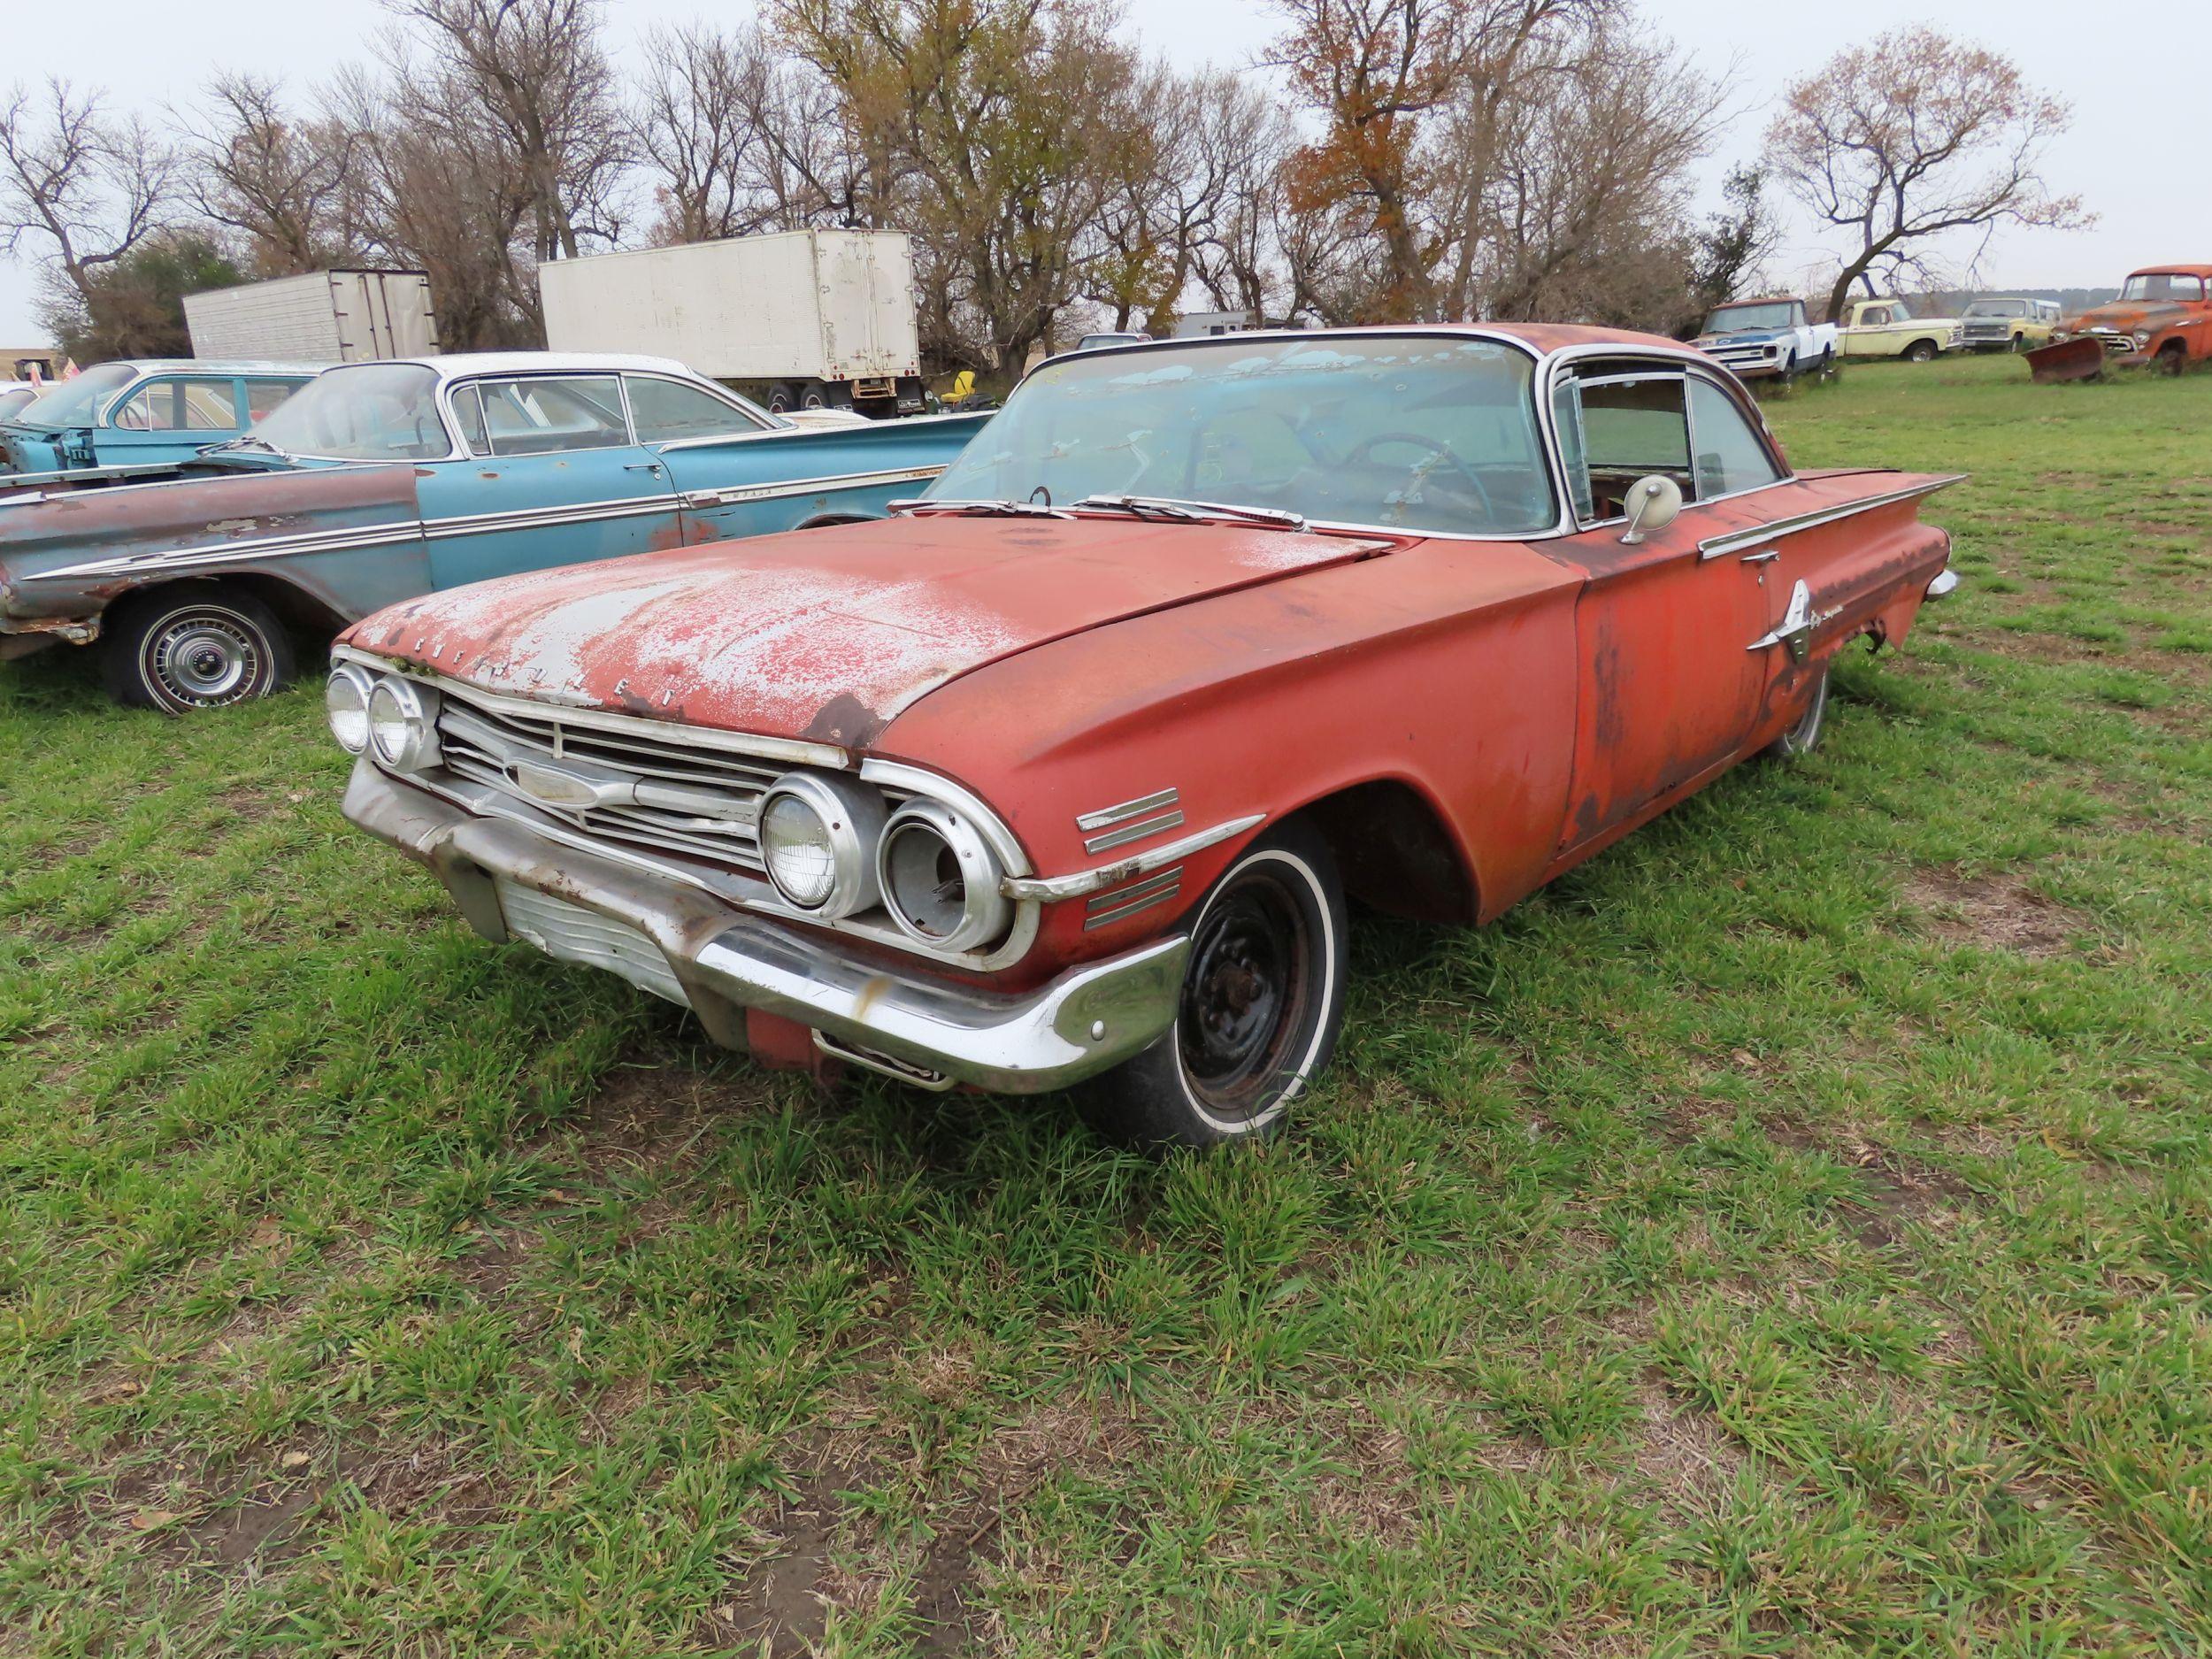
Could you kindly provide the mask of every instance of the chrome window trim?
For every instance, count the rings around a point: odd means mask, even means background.
[[[1720,391],[1744,413],[1744,401],[1717,365],[1695,349],[1592,342],[1563,349],[1550,355],[1547,390],[1571,373],[1573,363],[1592,357],[1619,357],[1647,359],[1669,365],[1647,375],[1602,376],[1604,381],[1620,378],[1664,378],[1678,370],[1685,380],[1685,420],[1690,423],[1693,464],[1696,454],[1694,417],[1690,412],[1686,380],[1700,378]],[[1716,495],[1686,500],[1685,511],[1741,498],[1802,480],[1790,469],[1760,413],[1753,430],[1767,447],[1770,459],[1783,475],[1767,483]],[[1564,533],[1574,535],[1626,523],[1625,514],[1584,523]]]
[[[1470,324],[1446,326],[1374,325],[1327,330],[1327,337],[1473,339],[1514,349],[1531,361],[1530,396],[1534,398],[1538,448],[1557,516],[1550,526],[1517,532],[1455,532],[1380,524],[1308,518],[1307,530],[1337,531],[1389,537],[1396,540],[1526,544],[1576,534],[1549,414],[1540,390],[1548,363],[1563,354],[1547,351],[1516,335]],[[1308,330],[1243,330],[1211,338],[1221,342],[1220,350],[1248,342],[1311,340]],[[1158,340],[1098,349],[1098,354],[1137,356],[1164,349],[1201,344],[1200,340]]]
[[[453,388],[464,386],[477,388],[480,402],[481,388],[491,383],[538,382],[568,380],[611,378],[617,381],[626,436],[621,442],[570,448],[501,454],[495,447],[487,457],[465,457],[460,458],[503,460],[534,458],[544,455],[603,454],[616,449],[638,447],[630,419],[626,389],[620,385],[625,371],[611,368],[492,372],[464,377],[446,383],[443,389],[448,400]],[[495,446],[496,441],[490,433],[488,414],[486,418],[487,442]],[[441,409],[442,420],[449,411]]]
[[[678,445],[720,442],[732,438],[757,436],[777,432],[802,430],[795,425],[778,426],[770,424],[772,417],[716,383],[646,370],[622,370],[623,394],[634,443],[657,450]],[[650,380],[706,393],[750,423],[746,430],[731,434],[664,440],[642,439],[628,396],[632,380]]]

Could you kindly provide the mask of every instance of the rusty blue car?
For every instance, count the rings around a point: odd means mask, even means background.
[[[947,415],[890,421],[785,419],[665,358],[528,352],[459,355],[343,365],[321,373],[244,434],[199,453],[173,480],[84,490],[32,491],[0,500],[0,657],[65,642],[100,649],[107,689],[119,700],[178,715],[265,696],[292,674],[296,634],[326,638],[354,620],[403,599],[499,576],[710,541],[880,517],[890,499],[912,495],[943,471],[989,415]]]
[[[165,360],[110,361],[40,390],[35,397],[0,417],[0,488],[86,487],[172,475],[202,449],[244,433],[328,365],[322,364]]]

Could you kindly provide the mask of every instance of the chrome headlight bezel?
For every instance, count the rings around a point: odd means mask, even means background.
[[[987,837],[961,812],[937,800],[918,798],[908,801],[889,817],[876,849],[877,879],[884,907],[901,931],[930,950],[956,955],[987,949],[1005,934],[1012,920],[1013,906],[1002,890],[1005,872]],[[941,877],[948,856],[958,874],[962,888],[957,902],[948,902]],[[933,884],[935,891],[925,895],[923,884]]]
[[[366,750],[370,742],[369,702],[374,687],[374,677],[365,671],[350,664],[339,664],[331,670],[326,690],[326,718],[334,741],[349,755],[359,756]],[[357,741],[349,741],[339,722],[357,714],[359,724]],[[342,709],[342,699],[352,700]]]
[[[764,873],[781,901],[809,918],[825,920],[841,919],[871,909],[879,902],[877,853],[889,810],[879,791],[850,776],[796,771],[778,778],[760,796],[756,815]],[[810,811],[823,827],[832,862],[831,888],[820,900],[811,902],[795,894],[779,877],[765,843],[765,826],[772,805],[781,798],[794,801]]]
[[[370,747],[379,763],[396,772],[419,772],[437,764],[442,757],[435,726],[440,701],[435,691],[394,674],[379,677],[367,701]],[[389,741],[381,727],[391,717],[380,714],[380,703],[386,704],[396,714],[396,735]]]

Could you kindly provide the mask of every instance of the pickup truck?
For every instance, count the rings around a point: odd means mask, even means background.
[[[2039,382],[2095,379],[2108,365],[2147,367],[2177,375],[2191,364],[2212,361],[2212,264],[2147,267],[2129,274],[2117,300],[2066,319],[2053,332],[2050,343],[2028,355],[2032,378]]]
[[[1954,319],[1916,319],[1905,301],[1893,296],[1849,301],[1841,318],[1840,350],[1845,357],[1901,357],[1917,364],[1933,360],[1941,352],[1962,348],[1964,337],[1961,324]]]
[[[1824,373],[1833,366],[1839,332],[1832,323],[1809,323],[1803,302],[1791,297],[1738,301],[1713,309],[1692,345],[1734,372],[1741,379],[1778,378],[1787,382],[1807,368]]]

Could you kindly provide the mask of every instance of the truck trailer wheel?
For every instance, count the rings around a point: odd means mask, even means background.
[[[291,679],[294,668],[292,648],[284,628],[268,607],[250,594],[211,584],[203,588],[180,588],[127,600],[109,611],[104,641],[103,673],[107,690],[119,702],[177,716],[267,696]]]
[[[772,385],[766,396],[764,404],[771,412],[780,415],[787,414],[797,405],[797,393],[790,385],[781,382]]]

